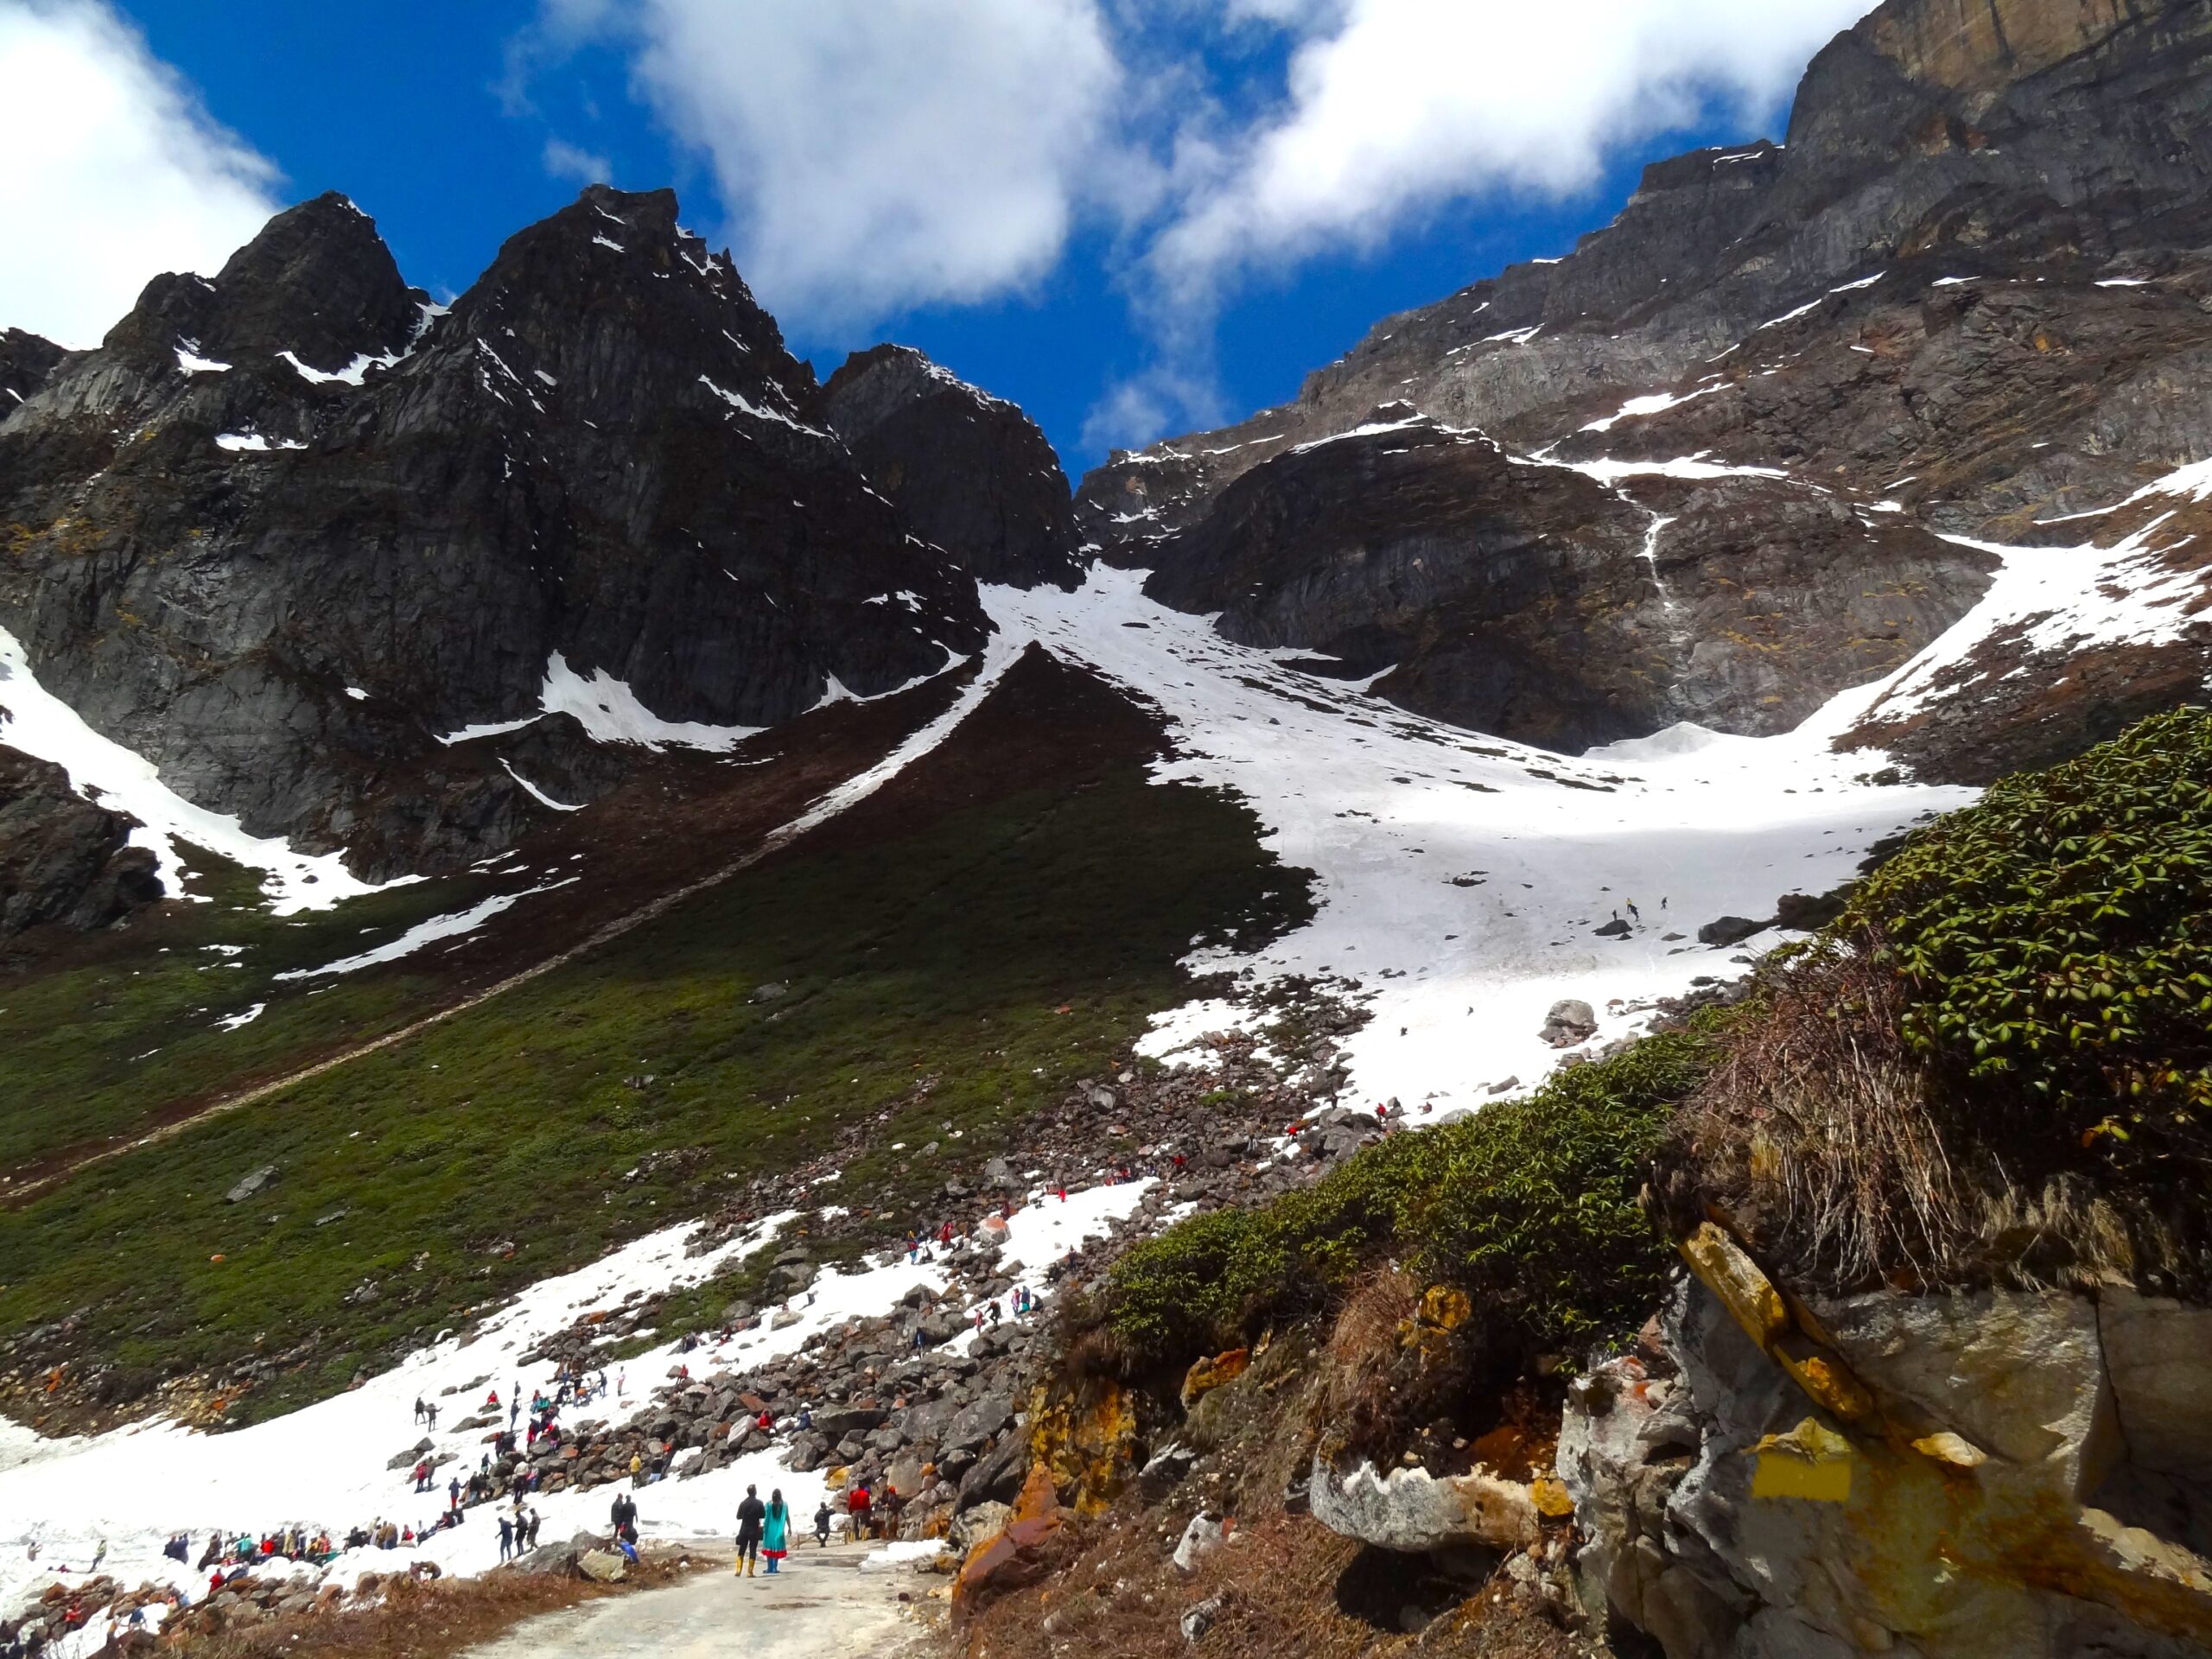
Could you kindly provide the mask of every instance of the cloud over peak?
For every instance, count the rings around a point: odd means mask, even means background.
[[[981,301],[1032,283],[1054,266],[1084,204],[1085,171],[1109,135],[1122,67],[1096,0],[553,0],[539,27],[553,37],[615,36],[631,42],[633,87],[674,136],[702,153],[713,172],[748,280],[780,306],[821,324],[861,324],[919,304]]]
[[[190,89],[103,0],[0,0],[0,151],[10,158],[0,179],[0,320],[78,347],[96,344],[155,273],[180,270],[212,273],[274,213],[275,166],[207,116]]]

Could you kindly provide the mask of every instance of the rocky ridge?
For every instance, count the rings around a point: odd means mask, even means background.
[[[524,728],[543,789],[586,801],[613,783],[586,755],[593,739],[720,746],[841,695],[874,695],[941,671],[980,648],[987,630],[970,580],[911,533],[835,435],[801,414],[816,387],[727,261],[677,225],[674,195],[599,188],[516,238],[448,312],[407,289],[366,216],[334,195],[282,213],[213,278],[160,277],[97,351],[66,356],[0,427],[0,620],[19,638],[41,682],[98,730],[149,758],[184,797],[319,851],[341,847],[365,875],[442,871],[509,844],[547,810],[514,777],[497,727]]]
[[[2212,449],[2212,429],[2183,390],[2212,338],[2212,213],[2200,142],[2212,80],[2212,10],[2202,4],[2030,0],[1984,9],[1947,0],[1891,0],[1817,56],[1800,87],[1786,143],[1696,152],[1652,166],[1622,215],[1560,261],[1520,265],[1429,307],[1382,321],[1347,357],[1308,378],[1297,400],[1231,427],[1115,456],[1077,490],[1082,533],[1101,558],[1154,569],[1157,595],[1186,605],[1264,495],[1300,499],[1300,449],[1374,424],[1377,406],[1404,404],[1441,428],[1485,434],[1513,455],[1569,462],[1643,497],[1634,469],[1775,474],[1866,525],[1885,518],[1992,540],[2050,542],[2044,521],[2106,505]],[[1522,663],[1505,627],[1502,689],[1470,701],[1481,710],[1557,696],[1560,668],[1579,677],[1573,696],[1619,714],[1535,737],[1572,746],[1671,716],[1755,732],[1856,682],[1882,657],[1864,611],[1796,591],[1801,548],[1846,591],[1854,575],[1769,493],[1727,503],[1709,518],[1781,549],[1789,574],[1761,593],[1796,626],[1773,677],[1789,683],[1779,702],[1752,684],[1715,696],[1698,658],[1745,655],[1727,615],[1685,615],[1673,663],[1662,632],[1643,655],[1664,676],[1656,694],[1619,704],[1618,654]],[[1283,644],[1373,639],[1359,664],[1410,641],[1409,661],[1485,654],[1498,619],[1455,603],[1453,582],[1407,587],[1399,556],[1435,530],[1419,491],[1402,524],[1343,495],[1301,558],[1328,572],[1326,608],[1286,608]],[[1871,619],[1923,641],[1955,615],[1984,567],[1956,546],[1924,549],[1901,567],[1871,548],[1858,555],[1911,607]],[[1605,570],[1575,626],[1603,620],[1609,593],[1656,609],[1664,571],[1586,533],[1586,518],[1570,511],[1527,527],[1556,564]],[[2020,734],[2008,763],[2044,764],[2126,718],[2109,671],[2061,694],[2077,711]],[[2170,683],[2212,664],[2203,639],[2167,649],[2155,673]],[[1919,757],[1928,775],[1970,778],[1973,762],[1953,743]],[[1382,692],[1434,712],[1438,689],[1416,669]],[[1424,558],[1487,564],[1484,544],[1452,534]]]
[[[918,536],[951,554],[978,582],[1031,587],[1045,582],[1069,589],[1079,586],[1084,563],[1078,557],[1071,492],[1057,456],[1042,433],[1018,407],[963,382],[910,347],[883,344],[853,355],[831,376],[810,406],[813,418],[839,435],[874,484],[892,499]]]

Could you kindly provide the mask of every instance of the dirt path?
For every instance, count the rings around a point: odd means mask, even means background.
[[[753,1659],[849,1659],[856,1652],[891,1659],[923,1638],[926,1626],[896,1598],[902,1590],[917,1598],[931,1583],[901,1567],[872,1573],[859,1570],[866,1552],[857,1548],[796,1553],[779,1576],[739,1580],[725,1568],[703,1573],[677,1586],[600,1601],[530,1619],[494,1642],[469,1650],[462,1659],[720,1659],[740,1652]],[[726,1555],[728,1540],[721,1540],[715,1551]]]

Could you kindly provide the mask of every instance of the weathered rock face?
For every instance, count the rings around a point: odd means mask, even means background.
[[[918,536],[951,554],[977,581],[1028,588],[1047,583],[1073,588],[1082,575],[1070,489],[1055,453],[1039,429],[1018,407],[969,385],[909,347],[882,345],[853,355],[832,376],[812,406],[813,417],[842,438],[874,485],[893,501]]]
[[[1259,647],[1308,646],[1338,659],[1330,671],[1381,677],[1376,692],[1415,711],[1500,735],[1566,749],[1642,734],[1682,719],[1749,734],[1786,730],[1843,685],[1880,677],[1929,643],[1980,597],[1993,559],[1778,476],[1633,477],[1609,486],[1571,467],[1516,459],[1495,442],[1387,406],[1351,435],[1292,449],[1239,478],[1197,527],[1160,543],[1147,593],[1184,611],[1218,613],[1225,636]]]
[[[81,930],[104,926],[163,896],[152,852],[125,845],[135,821],[76,795],[62,769],[0,745],[0,941],[40,923],[58,923]]]
[[[41,385],[65,353],[62,348],[50,340],[14,327],[0,328],[0,413],[25,399]]]
[[[1657,1639],[1669,1657],[1899,1651],[1938,1656],[2199,1654],[2212,1639],[2212,1567],[2206,1562],[2206,1452],[2212,1436],[2193,1347],[2212,1337],[2205,1311],[2114,1288],[2098,1296],[2007,1293],[1920,1299],[1883,1293],[1816,1304],[1808,1313],[1867,1392],[1868,1410],[1855,1422],[1827,1413],[1704,1286],[1694,1283],[1668,1314],[1667,1346],[1681,1370],[1678,1382],[1648,1378],[1635,1361],[1616,1362],[1578,1388],[1561,1437],[1559,1464],[1589,1543],[1580,1564],[1586,1601],[1611,1609]]]
[[[488,742],[441,743],[467,726],[524,721],[556,704],[575,715],[534,734],[587,774],[585,726],[613,732],[654,721],[753,728],[800,714],[839,687],[866,696],[942,671],[988,631],[968,577],[912,537],[835,437],[799,414],[814,385],[727,261],[677,226],[674,196],[599,188],[514,238],[448,315],[409,293],[366,217],[335,196],[281,214],[214,279],[160,277],[99,351],[67,358],[0,426],[0,522],[10,526],[0,575],[0,623],[19,637],[40,679],[99,730],[154,760],[180,794],[314,847],[346,846],[365,874],[447,868],[510,840],[539,812]]]
[[[2036,521],[2108,505],[2156,474],[2212,454],[2212,415],[2195,392],[2212,347],[2212,201],[2196,141],[2212,103],[2212,4],[2204,0],[1891,0],[1815,59],[1795,102],[1787,144],[1700,151],[1652,166],[1621,217],[1560,263],[1519,266],[1424,308],[1383,320],[1346,358],[1310,376],[1296,401],[1227,429],[1114,457],[1077,491],[1078,524],[1107,560],[1161,571],[1160,597],[1193,601],[1173,572],[1267,512],[1250,497],[1304,476],[1297,448],[1359,429],[1379,403],[1401,399],[1442,426],[1490,434],[1510,451],[1591,467],[1663,515],[1656,480],[1623,477],[1619,461],[1704,456],[1703,470],[1732,469],[1662,540],[1656,558],[1676,601],[1665,629],[1619,625],[1560,637],[1543,677],[1574,706],[1550,741],[1684,718],[1734,731],[1770,731],[1902,661],[1979,594],[1986,565],[1914,526],[2000,541],[2053,540]],[[2212,626],[2145,662],[2140,651],[2069,677],[2063,648],[2007,662],[1979,705],[1904,750],[1925,775],[1967,780],[2058,758],[2183,695],[2212,664]],[[1433,545],[1419,553],[1428,589],[1371,608],[1391,639],[1464,638],[1468,658],[1512,661],[1527,645],[1497,616],[1455,607],[1472,577],[1436,573]],[[1408,706],[1479,724],[1505,700],[1472,696],[1459,676],[1403,673],[1376,689]],[[1363,616],[1332,593],[1324,614],[1283,603],[1273,640],[1331,651]],[[1369,505],[1361,532],[1382,549],[1433,535],[1435,502],[1414,490],[1400,518],[1387,499]],[[1566,506],[1522,526],[1531,536],[1573,537],[1585,523]],[[1711,587],[1676,581],[1669,550],[1712,566]],[[1628,695],[1624,661],[1662,668],[1661,687]],[[2001,763],[1975,753],[1981,731],[2000,734]],[[1226,625],[1252,630],[1248,599]]]

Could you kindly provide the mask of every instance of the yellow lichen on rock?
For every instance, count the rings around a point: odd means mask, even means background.
[[[1854,1458],[1850,1441],[1809,1416],[1786,1434],[1765,1436],[1751,1451],[1756,1461],[1751,1494],[1756,1498],[1785,1498],[1840,1503],[1850,1502]]]
[[[1180,1403],[1186,1412],[1209,1393],[1241,1377],[1249,1367],[1251,1357],[1249,1350],[1240,1347],[1211,1357],[1204,1357],[1192,1363],[1180,1388]]]
[[[1130,1392],[1109,1379],[1089,1378],[1077,1383],[1039,1387],[1032,1396],[1029,1452],[1033,1469],[1043,1468],[1070,1507],[1083,1514],[1098,1514],[1121,1492],[1135,1461],[1138,1432],[1135,1400]]]
[[[1770,1351],[1773,1357],[1817,1405],[1847,1421],[1860,1422],[1874,1417],[1877,1408],[1872,1396],[1841,1361],[1802,1334],[1792,1331],[1777,1341]]]
[[[1782,1295],[1767,1276],[1723,1229],[1710,1221],[1702,1224],[1678,1247],[1688,1266],[1761,1349],[1769,1351],[1790,1328],[1790,1318]]]
[[[1553,1475],[1541,1475],[1530,1484],[1531,1498],[1540,1514],[1548,1518],[1558,1519],[1571,1516],[1574,1510],[1573,1498],[1564,1483]]]

